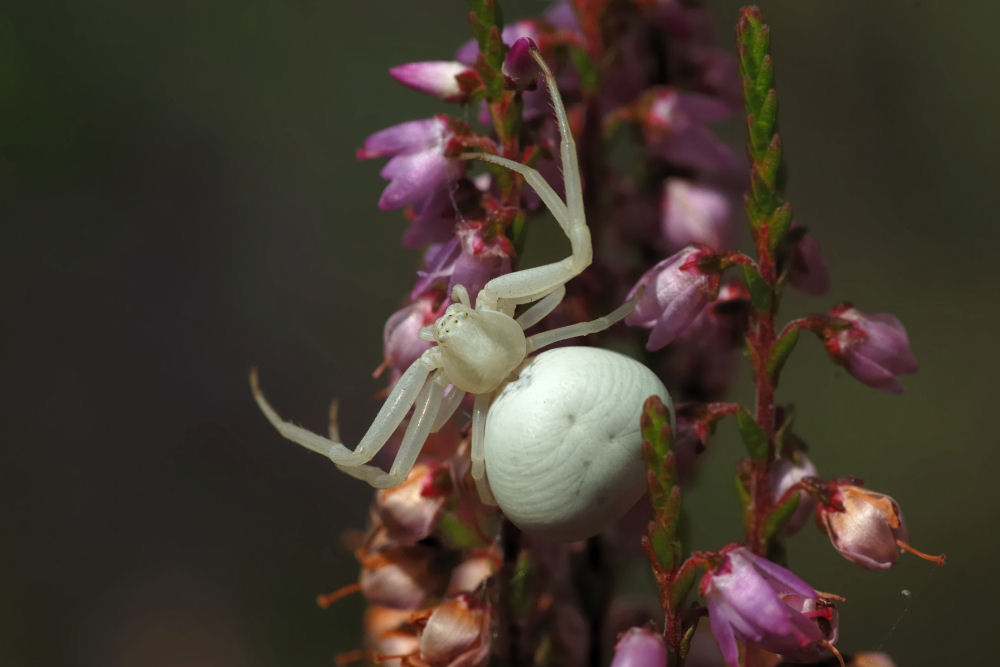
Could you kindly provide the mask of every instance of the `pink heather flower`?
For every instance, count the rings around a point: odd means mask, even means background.
[[[428,61],[409,63],[393,67],[389,71],[391,76],[401,83],[412,88],[448,101],[461,101],[465,96],[461,89],[457,78],[461,75],[470,75],[474,72],[465,64],[454,61]]]
[[[623,633],[616,644],[614,657],[611,663],[611,667],[667,667],[667,649],[662,635],[645,627],[634,627]]]
[[[505,57],[502,69],[508,87],[517,90],[524,90],[530,88],[536,84],[538,69],[537,64],[531,54],[532,50],[537,48],[535,42],[529,37],[522,37],[514,42]]]
[[[437,283],[447,280],[447,291],[448,295],[456,284],[466,287],[474,306],[476,296],[489,280],[510,271],[513,246],[505,236],[498,234],[489,238],[484,238],[485,222],[468,222],[457,231],[455,237],[447,243],[432,247],[427,252],[425,269],[418,272],[418,280],[411,293],[411,297],[424,292]]]
[[[733,114],[730,106],[716,99],[703,94],[678,91],[672,88],[660,88],[648,98],[642,122],[645,141],[650,151],[675,164],[707,172],[729,172],[738,166],[736,157],[730,148],[708,128],[708,124],[725,118]]]
[[[686,179],[673,177],[665,180],[661,205],[662,216],[661,223],[664,236],[672,248],[678,248],[693,243],[703,244],[715,250],[721,250],[726,242],[730,225],[731,207],[729,198],[716,188],[694,183]]]
[[[813,236],[803,231],[792,253],[791,264],[788,270],[788,281],[793,287],[811,296],[821,296],[827,293],[829,286],[829,274],[827,262],[821,251],[818,243]],[[794,224],[790,227],[794,231],[801,228]]]
[[[818,473],[814,464],[801,452],[796,452],[795,460],[783,458],[774,463],[770,471],[773,502],[778,502],[789,489],[806,477],[815,477]],[[815,508],[815,499],[805,491],[798,491],[799,502],[791,517],[787,520],[782,529],[781,535],[785,537],[795,534],[803,527]]]
[[[833,546],[847,559],[871,570],[883,570],[892,567],[898,560],[901,549],[913,554],[942,566],[946,563],[944,555],[933,556],[920,552],[909,545],[907,531],[901,510],[897,502],[887,495],[869,490],[848,481],[834,481],[829,486],[833,492],[828,503],[822,504],[817,508],[817,515]]]
[[[738,667],[738,641],[750,642],[766,650],[798,659],[808,656],[817,657],[826,645],[836,640],[836,617],[832,607],[810,586],[791,572],[768,560],[755,555],[742,546],[731,545],[720,552],[721,563],[705,573],[700,584],[700,591],[707,603],[711,628],[724,658],[731,667]]]
[[[637,304],[636,308],[625,320],[627,324],[653,329],[645,348],[652,351],[661,348],[674,341],[697,317],[701,312],[718,294],[720,282],[719,274],[704,270],[698,266],[699,260],[714,257],[709,247],[696,245],[685,248],[657,264],[643,275],[629,293],[628,298],[632,297],[640,287],[646,288]]]
[[[412,544],[428,536],[435,530],[444,510],[444,505],[448,497],[446,484],[443,488],[439,481],[441,470],[439,465],[416,463],[407,478],[401,485],[388,489],[379,490],[376,494],[374,509],[386,530],[389,538],[395,542]]]
[[[900,321],[891,314],[866,314],[846,304],[830,310],[830,316],[841,318],[850,322],[851,326],[840,330],[832,330],[826,334],[824,342],[828,352],[834,359],[845,366],[849,373],[864,384],[888,393],[902,393],[904,390],[896,375],[916,373],[917,362],[911,350],[906,332]]]
[[[410,304],[392,314],[386,322],[383,332],[384,367],[389,367],[400,372],[405,371],[424,351],[430,347],[430,343],[419,338],[419,330],[434,321],[437,316],[434,306],[435,299],[428,295],[423,295]]]
[[[383,210],[389,210],[420,202],[433,195],[440,188],[464,174],[465,166],[462,160],[445,156],[445,149],[449,141],[455,136],[446,117],[440,115],[429,119],[405,122],[377,132],[367,138],[362,148],[356,152],[359,159],[382,157],[391,157],[379,175],[391,181],[380,197],[378,205]]]

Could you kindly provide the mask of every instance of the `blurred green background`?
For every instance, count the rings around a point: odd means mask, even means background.
[[[466,3],[304,0],[6,1],[0,7],[0,265],[3,305],[0,325],[2,544],[0,551],[0,666],[329,665],[336,653],[358,647],[362,603],[350,598],[323,613],[313,597],[353,580],[356,564],[338,540],[343,529],[363,527],[370,490],[274,434],[251,401],[245,373],[256,364],[271,399],[286,415],[320,431],[330,398],[341,398],[342,429],[352,442],[374,414],[382,323],[411,285],[418,254],[401,250],[402,216],[377,210],[380,164],[355,162],[354,150],[373,130],[443,110],[444,106],[398,85],[385,72],[394,63],[447,58],[468,35]],[[877,394],[828,363],[816,341],[804,340],[783,377],[782,396],[794,396],[802,432],[823,475],[855,474],[900,500],[916,546],[950,555],[946,570],[906,557],[890,573],[869,573],[841,559],[811,527],[789,543],[790,565],[818,588],[841,593],[841,648],[886,650],[903,666],[992,663],[998,500],[995,418],[998,172],[1000,102],[995,33],[1000,7],[988,2],[761,2],[773,30],[783,134],[790,166],[789,197],[831,261],[835,289],[828,300],[790,299],[788,316],[851,298],[862,310],[894,312],[906,323],[921,369],[902,398]],[[722,428],[692,501],[697,547],[717,547],[739,533],[729,465],[740,453],[731,429]],[[726,44],[739,2],[712,2]],[[539,13],[542,2],[503,2],[508,20]]]

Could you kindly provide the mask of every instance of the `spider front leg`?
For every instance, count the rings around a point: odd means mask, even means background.
[[[423,353],[401,376],[358,445],[353,451],[339,443],[283,420],[270,405],[259,388],[256,370],[250,372],[251,387],[255,400],[267,419],[284,437],[313,451],[325,455],[336,465],[343,468],[355,468],[369,462],[386,443],[415,402],[421,416],[433,408],[426,425],[428,431],[435,420],[440,404],[443,387],[437,379],[437,375],[429,379],[430,373],[440,366],[439,353],[434,347]],[[426,438],[426,433],[421,425],[423,437],[417,441],[417,453]],[[415,422],[424,422],[419,417],[415,417],[406,432],[411,433]]]
[[[562,261],[518,271],[495,278],[487,283],[477,297],[476,306],[511,314],[517,305],[538,300],[551,293],[584,270],[592,262],[592,244],[584,213],[581,181],[575,145],[567,116],[553,75],[537,51],[531,51],[542,72],[550,94],[560,134],[560,152],[566,197],[565,203],[536,169],[500,156],[487,154],[465,154],[466,159],[475,157],[504,167],[521,175],[539,196],[569,239],[571,246],[571,255]]]
[[[402,484],[408,476],[435,422],[441,408],[444,389],[447,383],[442,378],[441,371],[436,371],[432,377],[424,386],[417,398],[414,413],[404,435],[395,459],[388,473],[373,465],[364,464],[356,466],[338,465],[339,470],[364,481],[376,488],[391,488]]]

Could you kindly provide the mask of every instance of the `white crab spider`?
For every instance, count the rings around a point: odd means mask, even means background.
[[[471,434],[471,474],[483,499],[492,500],[487,468],[501,509],[520,526],[533,531],[553,529],[553,536],[571,539],[599,532],[587,525],[586,516],[619,515],[640,496],[644,488],[637,422],[642,400],[654,392],[669,404],[669,397],[659,380],[644,366],[619,354],[585,348],[556,349],[524,361],[533,352],[550,344],[603,330],[623,318],[633,309],[638,295],[605,317],[527,336],[523,333],[550,313],[565,296],[565,284],[592,263],[591,237],[585,219],[576,147],[554,78],[537,51],[531,51],[545,77],[561,136],[560,149],[566,197],[565,203],[534,168],[489,153],[463,155],[500,165],[520,174],[537,193],[570,241],[572,254],[561,261],[500,276],[489,281],[477,295],[474,309],[464,286],[454,286],[451,304],[436,322],[422,329],[419,337],[436,344],[427,350],[402,374],[355,450],[281,419],[265,399],[252,372],[251,383],[255,399],[268,420],[286,438],[331,459],[341,470],[378,488],[390,488],[405,481],[429,433],[437,430],[451,417],[466,393],[475,394]],[[544,452],[548,445],[525,433],[512,439],[510,425],[518,423],[517,397],[528,394],[528,403],[549,405],[536,418],[565,420],[568,413],[588,414],[593,427],[561,441],[574,449],[542,462],[552,479],[577,480],[563,492],[569,496],[560,502],[525,492],[524,482],[555,488],[563,487],[530,477],[524,452],[506,460],[505,444]],[[571,376],[584,379],[578,386],[606,392],[601,383],[612,382],[616,387],[587,404],[557,405],[562,400],[577,401],[564,385],[553,399],[536,400],[524,389],[529,385],[556,387]],[[370,464],[413,406],[414,411],[389,472]],[[589,479],[569,471],[574,462],[595,472]],[[563,361],[552,378],[549,361],[557,357]],[[544,425],[534,431],[535,438],[551,436]],[[534,303],[515,319],[517,305]],[[553,505],[551,512],[537,506],[541,502]],[[615,370],[602,376],[600,368]],[[538,375],[539,382],[524,381]],[[604,437],[592,437],[603,429]],[[495,394],[499,400],[491,411]]]

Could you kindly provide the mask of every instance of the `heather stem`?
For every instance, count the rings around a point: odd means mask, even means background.
[[[784,240],[791,222],[791,206],[783,201],[779,176],[782,165],[781,141],[777,131],[777,96],[773,85],[773,63],[768,51],[770,31],[757,7],[744,7],[737,26],[737,39],[739,47],[739,64],[745,107],[748,136],[747,151],[751,163],[750,188],[745,197],[746,209],[757,253],[756,267],[744,267],[753,304],[748,335],[748,345],[752,362],[756,397],[754,415],[757,426],[768,442],[766,456],[753,458],[749,483],[750,504],[746,513],[748,545],[757,554],[764,555],[768,549],[763,533],[764,522],[772,506],[768,476],[774,453],[776,372],[771,372],[776,340],[775,316],[779,301],[776,251]]]

